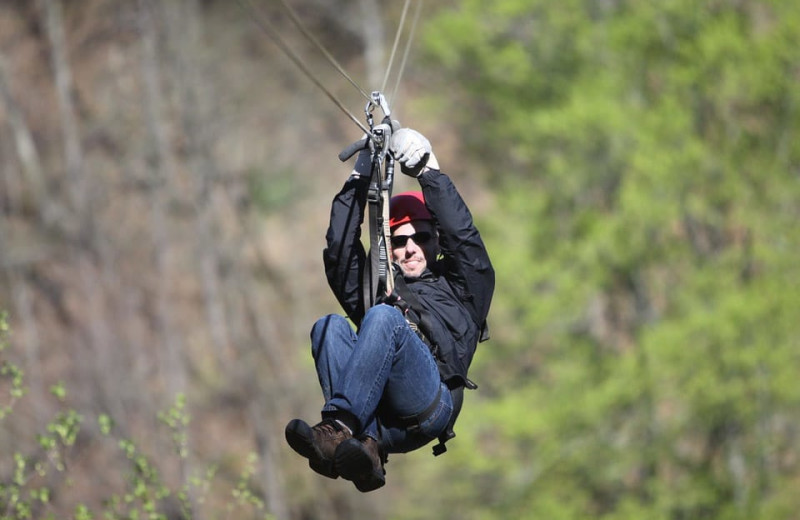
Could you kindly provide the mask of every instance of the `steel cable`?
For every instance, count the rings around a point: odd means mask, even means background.
[[[332,102],[346,115],[366,134],[371,135],[371,131],[349,111],[337,97],[325,87],[322,83],[303,61],[280,36],[276,29],[258,12],[249,0],[236,0],[240,6],[251,18],[262,31],[270,37],[273,41],[284,53],[317,87],[321,89]],[[341,73],[371,102],[371,97],[366,94],[339,66],[338,68]],[[325,54],[329,56],[326,50]]]
[[[301,58],[283,39],[275,28],[255,7],[250,0],[237,0],[238,4],[251,18],[262,31],[267,34],[285,55],[346,115],[366,134],[371,135],[371,131],[353,115],[335,95],[322,83]],[[369,103],[374,103],[374,98],[370,95],[351,77],[331,54],[303,24],[291,6],[284,0],[279,1],[298,30],[319,50],[333,68],[337,70]],[[387,98],[394,102],[405,67],[418,22],[423,0],[419,0],[416,7],[414,18],[391,96]],[[404,6],[385,74],[381,91],[385,89],[390,75],[401,37],[411,0],[405,0]]]
[[[372,100],[371,96],[363,89],[358,84],[344,69],[330,53],[307,29],[303,24],[291,6],[284,0],[279,0],[289,15],[293,23],[300,31],[323,55],[336,70],[360,92],[365,99]]]
[[[385,90],[392,67],[403,28],[410,3],[410,0],[405,0],[404,6],[398,26],[393,45],[381,88],[381,92],[384,92]]]
[[[411,43],[413,42],[420,15],[422,6],[423,0],[418,0],[416,7],[414,17],[408,38],[405,47],[403,56],[395,83],[391,93],[388,97],[390,101],[390,106],[396,106],[396,97],[398,90],[405,68],[410,51]],[[388,68],[387,70],[387,77],[388,75]]]

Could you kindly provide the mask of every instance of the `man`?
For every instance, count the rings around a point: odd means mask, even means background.
[[[469,211],[448,176],[441,172],[428,140],[418,132],[404,128],[394,132],[388,147],[404,173],[418,179],[422,192],[409,192],[392,197],[390,208],[391,245],[396,292],[366,311],[362,298],[362,276],[368,260],[360,239],[369,185],[370,159],[368,151],[361,152],[352,174],[333,201],[323,260],[331,290],[359,331],[355,332],[343,316],[329,315],[317,321],[311,331],[312,351],[325,401],[321,422],[313,426],[299,419],[292,420],[285,429],[286,440],[295,451],[309,460],[310,468],[327,477],[349,479],[363,493],[385,485],[384,463],[387,454],[412,451],[449,432],[461,405],[464,387],[476,388],[466,375],[478,342],[486,337],[486,320],[494,288],[494,272],[486,250]]]

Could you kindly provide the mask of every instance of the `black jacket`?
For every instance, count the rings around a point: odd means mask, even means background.
[[[436,170],[429,170],[421,175],[419,180],[426,203],[436,222],[443,259],[434,264],[418,279],[405,280],[407,289],[414,293],[421,308],[413,309],[426,317],[424,322],[431,325],[424,332],[437,358],[441,378],[452,389],[466,385],[467,372],[479,341],[486,338],[486,321],[494,289],[494,272],[488,254],[467,207],[448,176]],[[361,283],[368,259],[360,238],[369,184],[368,179],[351,177],[333,200],[329,227],[326,235],[327,245],[323,255],[327,278],[332,291],[350,319],[359,327],[365,313],[362,297]],[[395,271],[396,278],[402,276],[398,267]]]

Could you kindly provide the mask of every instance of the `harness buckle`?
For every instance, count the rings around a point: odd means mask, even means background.
[[[369,191],[368,189],[367,199],[369,203],[378,203],[380,200],[380,189],[376,186],[370,186]]]

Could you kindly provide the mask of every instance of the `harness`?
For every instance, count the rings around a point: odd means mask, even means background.
[[[369,149],[371,154],[370,182],[367,195],[369,232],[369,262],[364,270],[362,282],[362,299],[365,311],[383,300],[384,295],[393,293],[394,285],[389,222],[389,206],[394,178],[395,160],[388,150],[391,137],[396,125],[390,118],[391,111],[383,94],[374,90],[364,109],[369,130],[368,136],[345,149],[339,155],[339,159],[344,162],[358,151]],[[381,124],[374,125],[373,111],[376,106],[381,108],[384,116]]]
[[[399,277],[396,286],[396,293],[402,303],[412,310],[405,313],[410,326],[430,349],[435,358],[439,361],[438,346],[432,343],[429,339],[431,327],[427,316],[414,293],[408,289],[403,278]],[[446,442],[455,437],[454,426],[462,408],[464,387],[477,390],[478,386],[467,377],[465,385],[449,389],[452,397],[453,409],[448,425],[438,437],[438,444],[433,446],[434,457],[447,451]],[[401,418],[401,422],[407,429],[412,430],[416,429],[435,412],[441,396],[441,390],[430,405],[418,415],[410,417]],[[409,315],[413,312],[415,316],[410,320]]]

